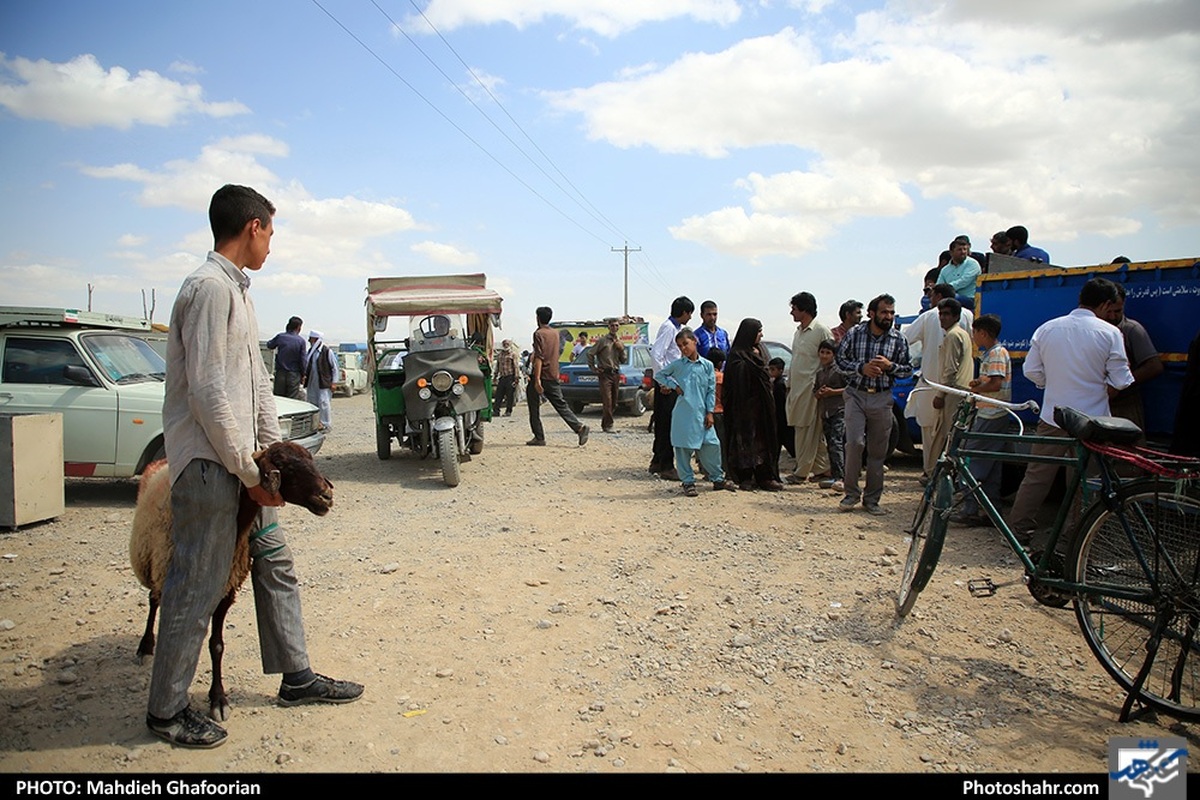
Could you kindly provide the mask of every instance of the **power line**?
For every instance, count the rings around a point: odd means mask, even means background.
[[[607,226],[609,230],[628,241],[628,237],[591,202],[587,197],[570,179],[528,133],[512,115],[486,84],[466,62],[452,45],[440,32],[426,16],[421,8],[416,4],[415,0],[409,0],[409,2],[430,28],[438,37],[475,81],[508,118],[527,140],[554,170],[575,192],[583,202],[596,213],[588,212],[596,220]]]
[[[502,169],[539,199],[589,236],[607,244],[605,239],[587,228],[556,205],[507,166],[418,90],[360,38],[349,29],[317,0],[310,0],[315,5],[387,70],[456,130]]]

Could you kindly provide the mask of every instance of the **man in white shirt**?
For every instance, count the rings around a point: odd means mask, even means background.
[[[955,298],[955,290],[950,284],[937,284],[932,289],[930,295],[931,308],[918,316],[914,321],[903,328],[902,332],[911,349],[917,343],[921,344],[920,355],[921,377],[915,388],[925,387],[926,391],[912,392],[905,407],[905,418],[917,418],[922,434],[923,471],[921,481],[927,481],[937,457],[935,446],[938,422],[942,413],[931,404],[936,393],[931,390],[925,376],[936,376],[939,364],[940,347],[945,335],[939,319],[938,304],[941,300]],[[974,317],[970,309],[962,308],[959,325],[970,335]]]
[[[1068,434],[1054,424],[1054,409],[1060,406],[1069,407],[1089,416],[1110,416],[1109,398],[1134,383],[1120,331],[1104,319],[1111,305],[1118,301],[1118,287],[1106,278],[1092,278],[1081,288],[1078,307],[1067,315],[1047,321],[1034,332],[1023,369],[1025,376],[1045,392],[1036,435],[1069,438]],[[1052,484],[1058,465],[1051,463],[1030,463],[1027,468],[1009,516],[1011,529],[1020,537],[1027,539],[1036,529],[1037,514]],[[1072,445],[1033,444],[1030,452],[1035,455],[1071,455]]]
[[[674,449],[670,441],[671,417],[677,396],[672,389],[656,383],[656,392],[653,415],[654,433],[653,453],[649,472],[657,474],[665,480],[678,481],[679,477],[674,466]],[[681,296],[672,301],[671,314],[660,326],[651,350],[655,379],[664,366],[681,357],[675,338],[681,328],[689,322],[695,309],[694,303],[687,296]]]

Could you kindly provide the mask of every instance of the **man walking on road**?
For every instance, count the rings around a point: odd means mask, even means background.
[[[560,343],[558,332],[549,326],[552,316],[552,309],[548,307],[537,307],[536,312],[538,327],[533,336],[531,380],[527,390],[527,400],[531,429],[534,437],[525,444],[532,446],[544,446],[546,442],[544,430],[540,417],[540,404],[543,397],[548,400],[572,431],[577,434],[579,447],[588,442],[589,428],[581,423],[569,407],[563,396],[558,378]]]

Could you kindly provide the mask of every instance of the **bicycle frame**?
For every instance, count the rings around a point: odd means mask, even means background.
[[[1152,593],[1131,591],[1125,587],[1093,584],[1085,585],[1052,574],[1052,566],[1065,532],[1070,533],[1069,516],[1078,497],[1081,509],[1089,507],[1096,492],[1088,490],[1087,469],[1093,454],[1080,440],[1053,436],[972,432],[970,427],[977,413],[975,394],[961,400],[953,429],[938,460],[939,465],[970,493],[1022,563],[1027,583],[1036,582],[1047,588],[1071,594],[1084,594],[1097,597],[1105,596],[1145,602]],[[1068,467],[1068,478],[1066,490],[1058,508],[1049,539],[1037,563],[1033,561],[1031,551],[1022,544],[968,468],[972,457],[1010,463],[1047,463]],[[1034,455],[1015,452],[976,450],[963,445],[967,440],[991,440],[1019,444],[1044,444],[1075,447],[1075,456]],[[1115,485],[1120,483],[1103,458],[1097,457],[1100,481],[1099,498],[1115,496]],[[1116,512],[1149,581],[1153,581],[1151,570],[1123,512]]]

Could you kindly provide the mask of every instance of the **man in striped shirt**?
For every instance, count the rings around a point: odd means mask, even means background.
[[[845,391],[845,494],[838,511],[853,511],[861,501],[868,513],[878,516],[888,513],[878,505],[883,491],[883,467],[893,420],[892,384],[895,380],[909,377],[912,372],[906,339],[894,328],[894,297],[882,293],[868,303],[868,320],[851,329],[840,343],[836,356],[837,368],[846,375],[848,385]],[[866,482],[865,493],[860,490],[858,480],[866,450]]]

